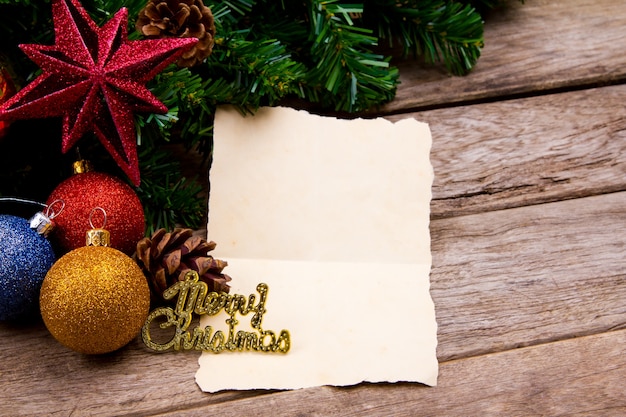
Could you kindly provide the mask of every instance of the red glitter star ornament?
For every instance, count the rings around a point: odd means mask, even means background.
[[[101,27],[97,26],[77,0],[53,0],[52,10],[56,45],[19,45],[25,54],[42,68],[42,74],[0,107],[0,120],[8,120],[50,117],[63,117],[62,152],[67,152],[86,132],[93,131],[116,162],[137,186],[140,182],[134,122],[134,112],[164,113],[168,110],[144,85],[198,41],[194,38],[172,38],[131,41],[127,39],[128,12],[126,8],[120,9],[111,20]]]

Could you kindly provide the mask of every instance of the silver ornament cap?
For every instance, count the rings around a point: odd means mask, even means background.
[[[44,237],[48,237],[49,233],[55,228],[55,224],[50,217],[49,217],[42,212],[38,212],[29,220],[30,228],[36,231],[36,232]]]

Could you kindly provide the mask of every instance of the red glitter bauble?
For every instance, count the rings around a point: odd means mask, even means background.
[[[111,246],[130,256],[135,252],[137,242],[144,237],[144,215],[143,208],[137,196],[129,185],[117,178],[107,174],[94,171],[76,174],[62,182],[50,195],[46,203],[58,209],[58,203],[52,204],[59,200],[64,203],[64,207],[54,218],[56,226],[52,239],[62,250],[68,251],[85,246],[85,236],[87,231],[94,228],[102,227],[109,231],[111,236]],[[101,211],[93,209],[97,207],[102,208],[106,214],[106,225]]]

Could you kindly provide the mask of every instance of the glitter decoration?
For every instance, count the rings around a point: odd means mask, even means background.
[[[59,259],[48,272],[41,287],[40,304],[42,318],[50,333],[62,344],[71,349],[84,354],[101,354],[115,351],[127,344],[138,335],[148,315],[150,306],[150,292],[143,273],[130,257],[115,249],[102,246],[89,246],[75,249]]]
[[[0,55],[0,104],[5,102],[16,93],[16,86],[14,81],[14,76],[12,76],[12,71],[10,66],[7,60],[4,56]],[[6,135],[9,127],[9,122],[0,121],[0,140]]]
[[[55,261],[55,256],[49,241],[32,229],[26,219],[10,215],[0,215],[0,320],[15,320],[29,317],[35,315],[38,309],[38,301],[40,288],[46,274]]]
[[[127,8],[122,8],[102,28],[98,27],[77,0],[52,0],[52,10],[56,45],[20,45],[26,55],[41,67],[42,74],[0,107],[0,120],[6,120],[51,117],[63,117],[62,152],[67,152],[85,133],[93,131],[116,162],[137,186],[140,182],[133,112],[146,112],[165,113],[168,109],[146,88],[145,84],[197,42],[197,38],[176,38],[129,41],[127,37],[128,13]]]
[[[47,199],[48,204],[56,200],[61,200],[65,202],[64,210],[55,217],[56,229],[51,239],[64,252],[85,246],[85,233],[91,229],[90,220],[94,207],[101,207],[106,213],[106,229],[110,232],[111,247],[119,250],[128,255],[132,255],[136,248],[136,243],[144,237],[145,222],[143,208],[139,199],[130,186],[120,179],[108,174],[92,171],[70,176],[56,187]],[[97,218],[99,213],[94,213],[92,217]]]
[[[267,312],[266,303],[269,289],[267,284],[259,283],[256,288],[258,295],[250,294],[247,298],[241,294],[230,294],[223,292],[209,292],[207,284],[199,279],[198,272],[191,270],[184,274],[184,280],[178,281],[164,291],[163,297],[168,300],[176,298],[175,307],[158,307],[150,313],[142,329],[142,339],[147,347],[156,351],[162,352],[172,348],[176,350],[201,350],[216,353],[228,351],[252,351],[270,353],[287,353],[291,347],[291,338],[289,330],[283,329],[280,333],[262,328],[263,315]],[[194,315],[216,315],[223,311],[230,317],[224,321],[228,327],[228,331],[214,329],[212,325],[202,327],[198,326],[188,331]],[[162,329],[170,328],[171,339],[165,342],[152,340],[151,328],[157,322]],[[235,317],[239,313],[242,317],[254,312],[250,320],[251,331],[237,330],[236,326],[240,323],[240,317]]]

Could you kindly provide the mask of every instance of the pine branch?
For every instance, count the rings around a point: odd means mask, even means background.
[[[312,2],[310,13],[312,45],[310,51],[314,65],[308,75],[307,91],[313,99],[325,105],[333,105],[336,110],[351,112],[365,110],[390,100],[394,97],[398,80],[397,69],[389,67],[389,59],[371,52],[370,48],[377,44],[377,39],[370,30],[358,27],[352,22],[351,14],[362,13],[363,9],[358,5],[340,5],[336,0]]]
[[[363,18],[368,26],[373,27],[380,39],[386,39],[391,46],[398,44],[402,46],[405,56],[411,53],[417,56],[423,56],[428,63],[443,63],[450,72],[456,75],[462,75],[471,70],[480,56],[481,49],[483,45],[483,31],[482,16],[471,6],[448,0],[406,0],[400,3],[394,0],[369,0],[366,4]]]
[[[120,9],[124,7],[128,10],[129,16],[137,16],[138,12],[146,5],[146,0],[81,0],[82,6],[87,10],[94,21],[100,26],[113,17]],[[129,34],[134,32],[134,20],[129,19]]]
[[[203,223],[205,210],[205,199],[200,196],[202,189],[197,181],[190,181],[180,175],[180,164],[172,160],[170,154],[161,148],[155,149],[144,145],[140,150],[139,155],[142,178],[141,185],[135,190],[143,205],[146,223],[146,235],[150,235],[156,230],[160,228],[172,229],[178,225],[196,229]]]
[[[245,110],[253,110],[262,105],[272,105],[282,98],[290,94],[300,94],[299,83],[304,74],[304,66],[292,60],[284,45],[273,39],[254,41],[232,38],[219,38],[213,53],[209,58],[207,64],[209,72],[228,81],[228,102],[236,105]]]
[[[312,0],[305,2],[277,0],[204,0],[214,15],[217,32],[213,53],[201,66],[190,69],[171,66],[148,83],[148,87],[168,108],[167,114],[137,115],[136,124],[142,183],[138,191],[150,230],[160,227],[171,228],[176,224],[194,228],[201,223],[205,208],[203,198],[198,198],[199,186],[194,181],[183,178],[179,168],[163,149],[169,142],[200,150],[207,159],[211,156],[215,107],[225,103],[237,105],[244,112],[253,111],[260,106],[276,104],[287,98],[295,97],[343,112],[357,112],[371,108],[393,99],[398,82],[398,70],[390,65],[390,58],[374,52],[382,41],[402,48],[405,55],[414,54],[434,63],[443,63],[452,74],[464,74],[474,66],[481,53],[483,21],[479,12],[501,5],[505,0],[365,0],[356,4],[344,3],[340,0]],[[18,0],[0,0],[0,37],[5,40],[1,49],[25,83],[40,70],[16,46],[21,43],[54,44],[50,1]],[[26,146],[31,152],[20,152],[19,160],[14,161],[15,152],[1,155],[6,162],[0,169],[0,178],[4,178],[0,194],[23,185],[31,190],[38,182],[45,188],[63,179],[49,173],[53,170],[62,171],[51,153],[38,146]],[[135,19],[148,0],[80,0],[93,18],[100,26],[124,6],[129,10],[129,39],[139,39],[143,36],[134,29]],[[118,168],[96,144],[90,157]],[[24,138],[38,135],[19,135],[14,138],[4,138],[2,149],[19,149],[13,146]],[[38,121],[45,135],[60,128],[45,129],[43,121]],[[30,127],[28,122],[15,127]]]

